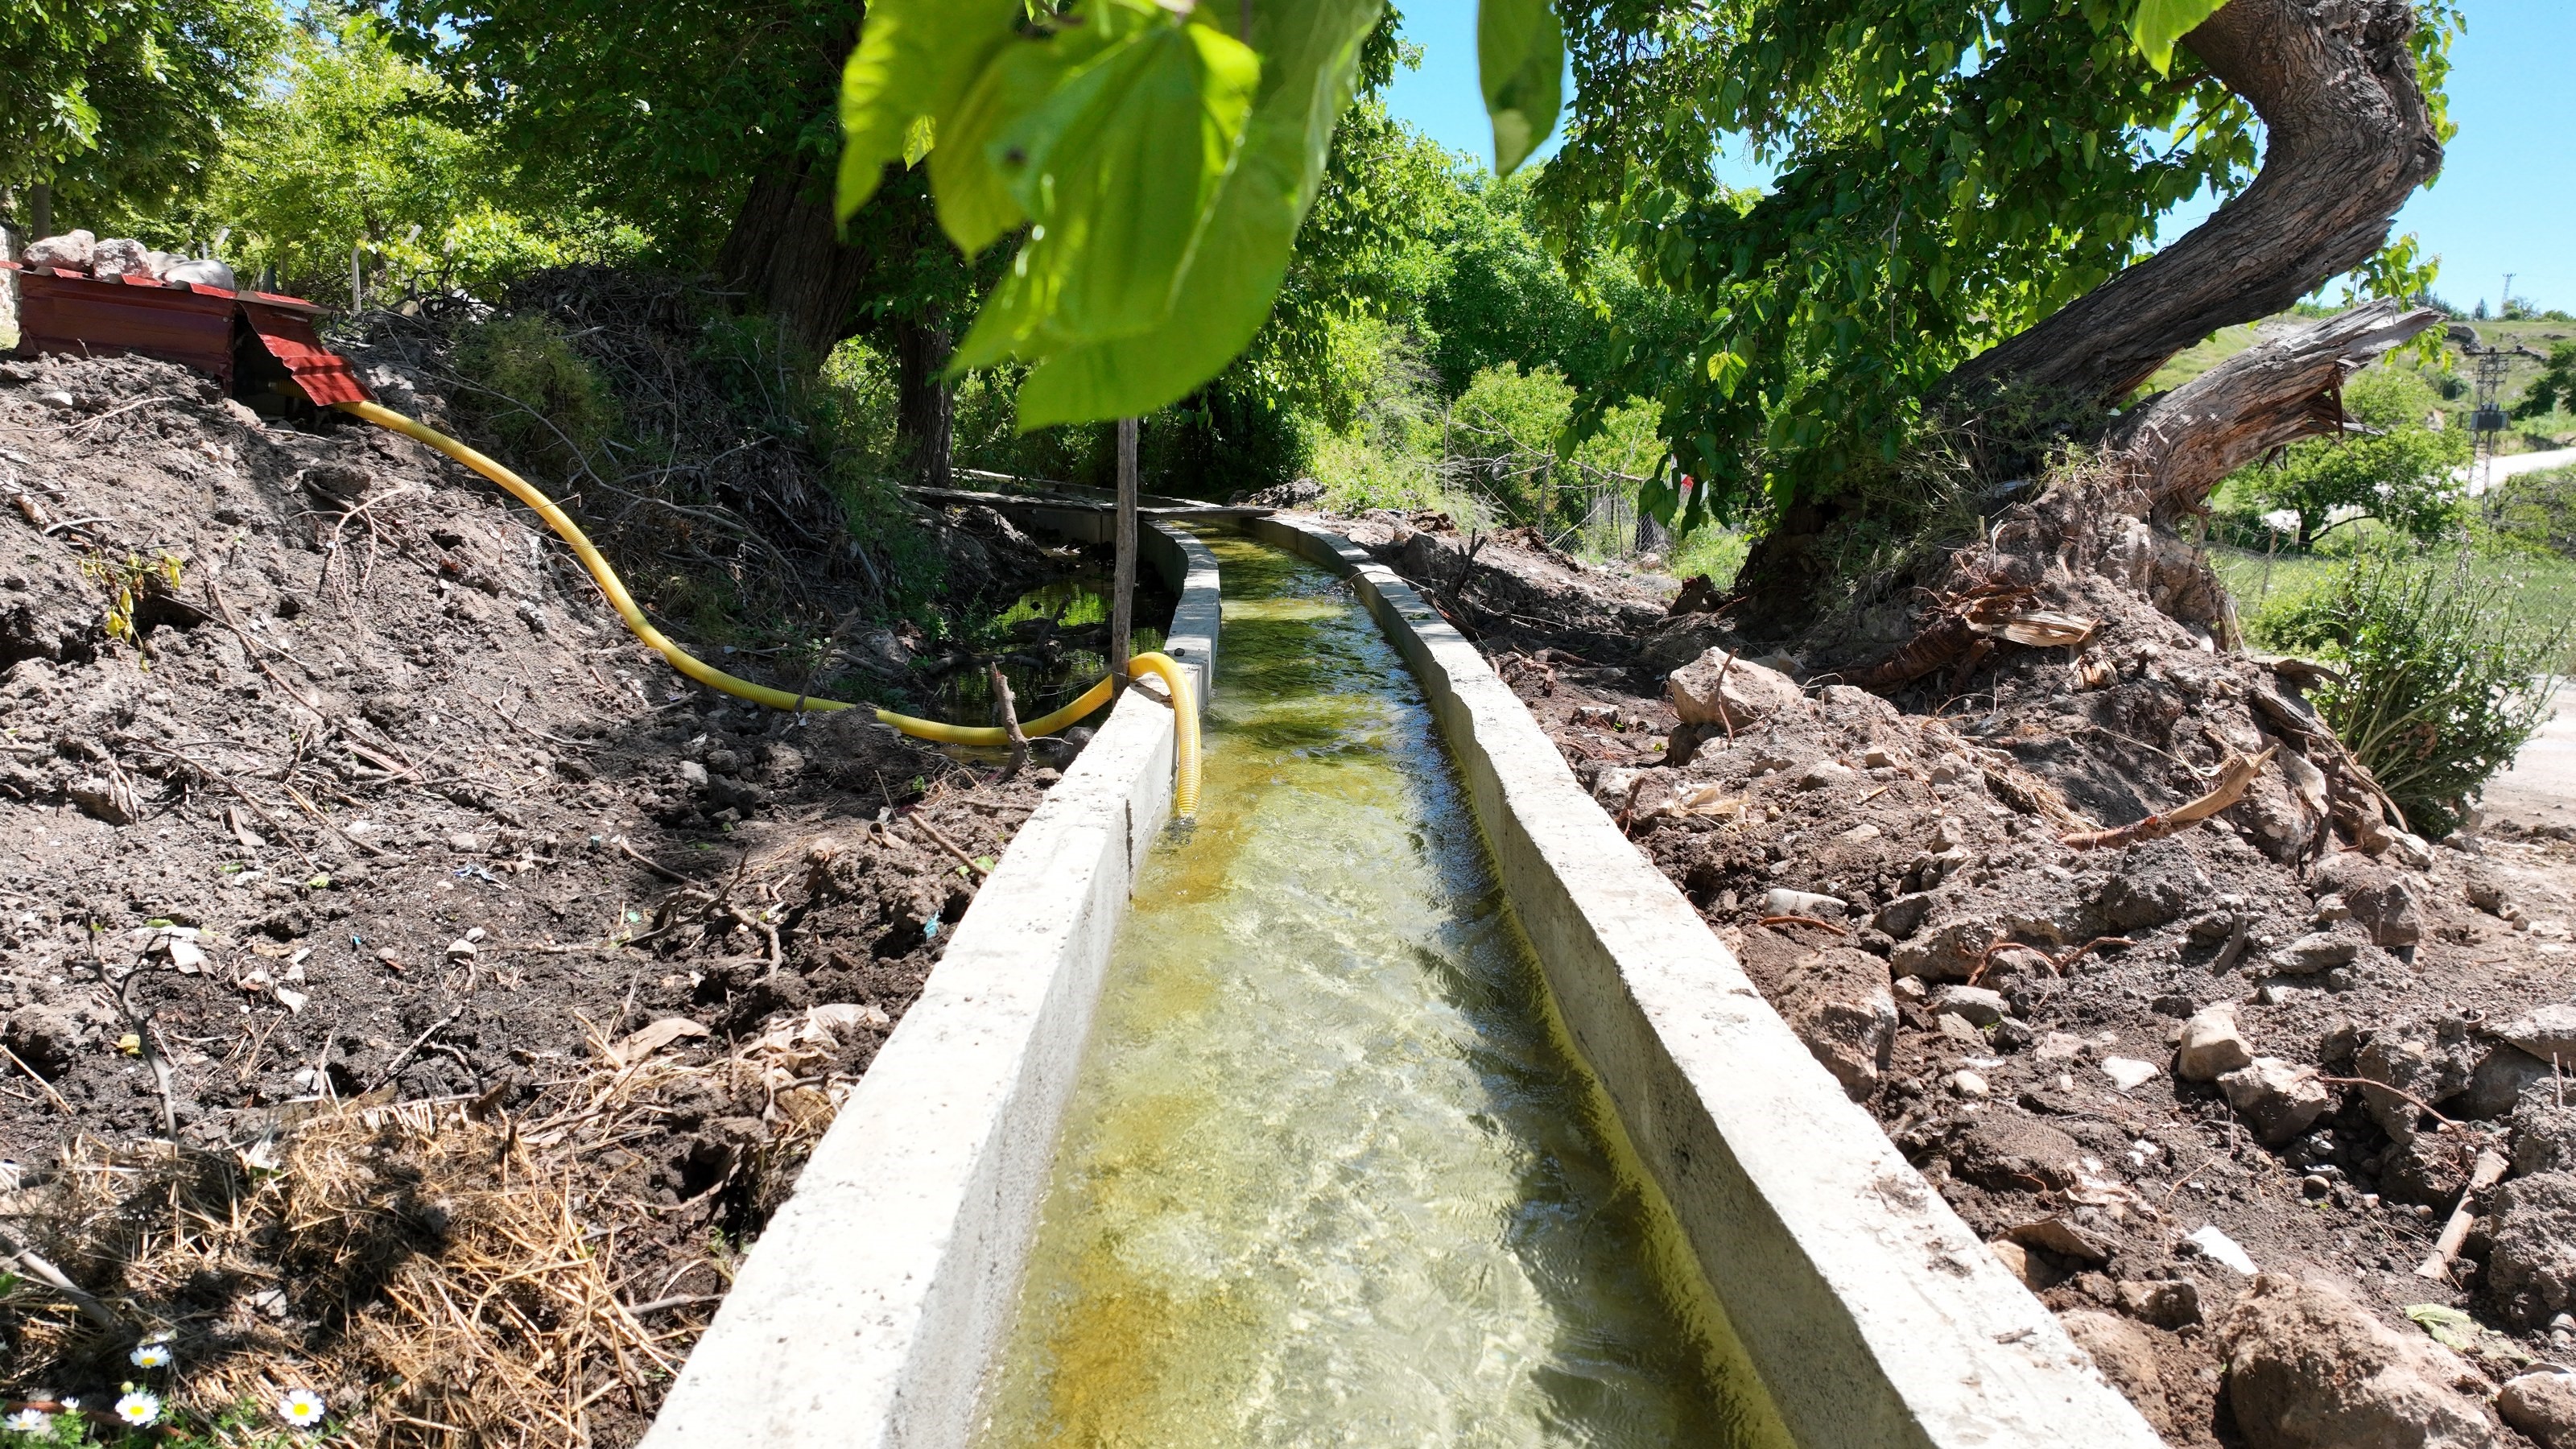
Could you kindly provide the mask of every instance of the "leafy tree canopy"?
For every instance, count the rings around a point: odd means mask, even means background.
[[[1680,348],[1625,340],[1616,387],[1661,398],[1668,434],[1685,469],[1710,483],[1690,500],[1725,511],[1831,491],[1855,472],[1893,462],[1927,399],[1960,362],[2045,317],[2153,251],[2159,221],[2200,192],[2235,193],[2258,164],[2258,122],[2249,106],[2188,59],[2157,50],[2218,7],[2181,11],[2155,0],[1725,0],[1698,7],[1606,0],[1568,9],[1578,99],[1565,147],[1541,186],[1543,205],[1561,237],[1605,222],[1708,325]],[[2417,61],[2435,104],[2456,8],[2436,0],[2416,36]],[[1775,180],[1758,194],[1724,184],[1714,161],[1736,155],[1774,169]],[[2373,281],[2402,292],[2421,287],[2422,274],[2393,266]]]
[[[2571,413],[2576,413],[2576,341],[2562,341],[2553,346],[2541,374],[2530,384],[2515,410],[2517,417],[2534,418],[2546,416],[2562,405]]]
[[[2296,516],[2297,546],[2305,550],[2330,531],[2363,517],[2375,518],[2422,542],[2436,541],[2456,525],[2460,493],[2453,471],[2469,460],[2471,444],[2464,430],[2429,428],[2440,407],[2434,390],[2411,371],[2381,366],[2357,375],[2343,390],[2343,408],[2361,430],[2338,437],[2305,440],[2291,445],[2277,466],[2258,466],[2239,475],[2251,500],[2260,511],[2288,511]]]
[[[68,221],[114,207],[145,207],[194,191],[203,181],[234,120],[249,107],[284,35],[273,0],[12,0],[0,9],[0,190],[48,184],[55,188],[59,214]]]

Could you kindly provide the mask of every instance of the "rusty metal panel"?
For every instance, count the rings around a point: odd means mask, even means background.
[[[344,402],[369,400],[371,396],[347,360],[323,347],[308,321],[291,309],[243,299],[239,307],[268,353],[286,366],[296,384],[317,407]]]
[[[170,360],[208,372],[229,386],[233,371],[231,349],[236,303],[231,294],[217,289],[171,288],[148,281],[135,285],[54,270],[22,270],[20,294],[20,347],[29,352],[100,356],[137,354]]]

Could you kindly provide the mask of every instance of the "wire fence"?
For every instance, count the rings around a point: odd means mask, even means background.
[[[1621,560],[1670,550],[1671,534],[1638,507],[1637,498],[1648,478],[1576,458],[1560,458],[1551,447],[1532,445],[1499,420],[1477,411],[1444,419],[1442,457],[1433,469],[1445,493],[1472,500],[1487,516],[1472,521],[1481,526],[1528,524],[1537,529],[1551,547],[1593,561]]]

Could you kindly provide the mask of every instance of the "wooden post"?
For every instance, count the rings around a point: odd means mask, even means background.
[[[1135,554],[1137,542],[1138,470],[1138,420],[1129,417],[1117,423],[1117,496],[1113,534],[1114,559],[1112,616],[1109,643],[1109,666],[1116,690],[1123,691],[1129,683],[1128,663],[1131,653],[1132,597],[1135,581]]]
[[[363,308],[363,244],[352,244],[350,271],[352,286],[352,304],[351,313],[354,317]]]

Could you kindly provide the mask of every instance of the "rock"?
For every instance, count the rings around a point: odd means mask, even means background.
[[[682,761],[679,766],[679,772],[684,785],[703,790],[709,783],[709,773],[706,766],[696,761]]]
[[[1778,998],[1784,1018],[1814,1057],[1832,1073],[1853,1101],[1866,1100],[1876,1089],[1889,1062],[1899,1021],[1883,961],[1865,951],[1837,946],[1817,953],[1787,975]]]
[[[2509,1180],[2497,1190],[2492,1209],[2495,1224],[2487,1269],[2490,1298],[2509,1322],[2526,1328],[2543,1326],[2556,1314],[2576,1307],[2576,1171],[2560,1170]]]
[[[2206,1083],[2251,1064],[2254,1058],[2230,1006],[2214,1006],[2198,1012],[2185,1022],[2177,1052],[2176,1073],[2184,1080]]]
[[[1848,902],[1838,897],[1774,887],[1765,894],[1765,911],[1768,916],[1799,915],[1838,921],[1848,913]]]
[[[2151,1062],[2116,1055],[2103,1057],[2098,1068],[2124,1092],[2132,1090],[2160,1074],[2161,1069]]]
[[[2063,1189],[2074,1182],[2082,1149],[2070,1135],[2008,1106],[1974,1114],[1951,1134],[1947,1150],[1952,1175],[1993,1191],[2033,1191],[2035,1182],[2044,1190]]]
[[[2463,890],[2466,899],[2477,909],[2500,917],[2507,913],[2508,899],[2502,885],[2486,875],[2472,876],[2464,883]]]
[[[1998,1239],[1987,1244],[1995,1257],[2027,1288],[2037,1291],[2044,1287],[2045,1276],[2023,1246],[2008,1239]]]
[[[1850,782],[1858,778],[1858,773],[1847,766],[1828,760],[1820,760],[1811,764],[1798,776],[1797,783],[1800,788],[1806,790],[1822,789]]]
[[[2545,1172],[2576,1170],[2576,1102],[2561,1102],[2555,1086],[2527,1092],[2515,1107],[2511,1120],[2513,1135],[2512,1170],[2518,1177]]]
[[[2416,945],[2424,932],[2424,912],[2408,877],[2400,871],[2356,852],[2339,852],[2323,861],[2311,875],[2311,889],[2341,896],[2345,911],[2372,943],[2387,949]]]
[[[2205,899],[2210,886],[2187,848],[2176,840],[2160,840],[2124,850],[2094,904],[2106,926],[2115,934],[2155,928],[2180,918],[2192,905]]]
[[[2550,1004],[2518,1017],[2500,1027],[2491,1029],[2494,1034],[2543,1062],[2556,1058],[2570,1070],[2576,1070],[2576,1005]]]
[[[1918,929],[1936,897],[1928,891],[1896,896],[1877,911],[1870,924],[1899,942],[1909,937]]]
[[[92,274],[103,279],[129,275],[150,277],[149,249],[133,239],[112,238],[98,241],[94,247],[91,264]]]
[[[69,781],[63,788],[65,795],[86,814],[112,825],[125,826],[140,818],[142,807],[132,787],[119,778],[91,775]]]
[[[2466,1058],[2465,1041],[2406,1040],[2384,1031],[2356,1053],[2354,1075],[2401,1090],[2424,1102],[2438,1106],[2470,1084],[2471,1068]],[[2414,1103],[2387,1090],[2363,1088],[2364,1104],[2392,1139],[2404,1143],[2418,1132],[2422,1113]]]
[[[1932,995],[1930,1004],[1934,1011],[1960,1015],[1973,1025],[1981,1028],[1998,1024],[2007,1014],[2007,1004],[2000,993],[1988,989],[1962,985],[1946,985]]]
[[[2473,1120],[2491,1120],[2513,1111],[2526,1090],[2535,1083],[2553,1079],[2552,1064],[2510,1044],[2496,1043],[2480,1058],[2471,1075],[2469,1084],[2452,1113]]]
[[[1962,1069],[1951,1074],[1947,1080],[1948,1088],[1953,1094],[1962,1098],[1981,1099],[1988,1097],[1991,1091],[1990,1085],[1982,1074],[1969,1069]]]
[[[2460,1385],[2483,1382],[2465,1362],[2421,1334],[2399,1334],[2329,1283],[2266,1272],[2235,1302],[2219,1327],[2219,1344],[2227,1375],[2226,1390],[2238,1428],[2253,1449],[2497,1449],[2501,1441],[2483,1406],[2483,1394],[2464,1393]]]
[[[1805,702],[1803,691],[1783,673],[1712,648],[1667,676],[1666,693],[1683,723],[1740,729]]]
[[[179,260],[159,274],[165,281],[217,288],[230,291],[240,289],[236,276],[228,265],[218,260]]]
[[[2114,1244],[2096,1233],[2060,1217],[2054,1216],[2021,1224],[2009,1230],[2007,1237],[2027,1247],[2035,1247],[2089,1264],[2098,1264],[2108,1261],[2114,1249]]]
[[[2348,936],[2338,932],[2315,932],[2298,938],[2274,953],[2272,960],[2276,969],[2297,974],[2311,974],[2350,964],[2356,956],[2361,942],[2357,936]]]
[[[2432,846],[2418,835],[2392,829],[2385,832],[2383,838],[2387,856],[2405,868],[2417,872],[2425,872],[2431,868],[2434,858]]]
[[[2505,1423],[2547,1449],[2576,1449],[2576,1375],[2554,1371],[2528,1373],[2508,1381],[2497,1394],[2496,1408]]]
[[[2218,1077],[2218,1084],[2236,1111],[2245,1118],[2266,1145],[2279,1146],[2306,1131],[2332,1105],[2332,1097],[2314,1069],[2271,1057],[2257,1057],[2251,1064]]]
[[[28,267],[87,271],[92,265],[96,244],[94,234],[86,230],[75,230],[68,233],[39,240],[26,248],[23,260]]]
[[[2122,1312],[2161,1328],[2177,1330],[2203,1321],[2198,1285],[2186,1278],[2168,1281],[2122,1281],[2116,1285],[2115,1295]]]
[[[2253,1277],[2257,1272],[2256,1265],[2240,1244],[2213,1224],[2207,1224],[2188,1235],[2182,1240],[2205,1257],[2226,1267],[2242,1276]]]
[[[82,1026],[71,1013],[51,1006],[30,1006],[13,1013],[0,1031],[0,1042],[38,1074],[52,1079],[70,1068],[76,1060],[82,1036]]]
[[[1898,945],[1889,956],[1890,971],[1897,976],[1919,976],[1934,980],[1966,980],[1997,934],[1996,922],[1988,918],[1970,917],[1947,921]]]
[[[2077,1309],[2059,1315],[2060,1324],[2093,1361],[2102,1374],[2145,1416],[2160,1434],[2171,1436],[2175,1428],[2162,1384],[2156,1348],[2151,1336],[2129,1320],[2097,1309]]]

